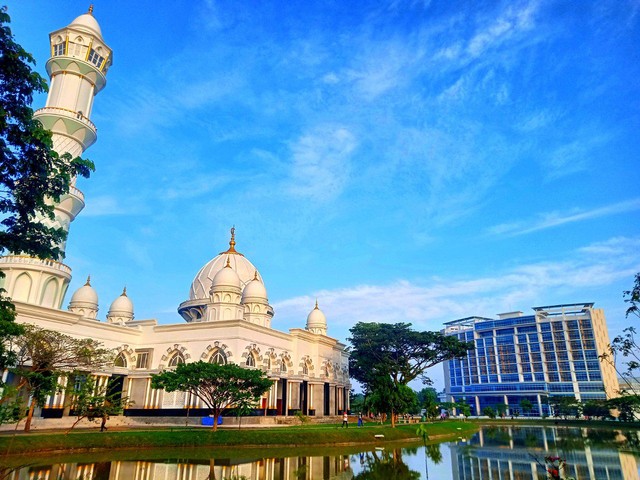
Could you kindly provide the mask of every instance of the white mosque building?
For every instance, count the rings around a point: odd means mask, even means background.
[[[169,393],[151,388],[151,375],[183,363],[202,361],[237,364],[246,368],[263,370],[275,383],[263,397],[256,412],[266,416],[302,414],[316,416],[336,415],[348,408],[349,376],[346,346],[327,335],[327,321],[317,303],[308,315],[305,328],[295,328],[286,333],[270,328],[274,311],[269,302],[263,278],[251,262],[236,250],[235,231],[232,227],[229,248],[215,257],[202,267],[193,280],[188,297],[177,309],[185,322],[161,325],[154,319],[134,319],[134,304],[125,291],[111,303],[105,321],[98,318],[98,295],[87,278],[86,284],[73,293],[66,311],[62,304],[71,278],[71,268],[59,262],[18,255],[0,257],[0,269],[6,274],[2,284],[17,307],[18,321],[82,338],[92,338],[115,351],[114,366],[106,372],[94,372],[100,384],[122,391],[133,403],[124,413],[129,416],[173,416],[207,414],[200,401],[181,392]],[[103,39],[100,27],[90,10],[66,26],[50,34],[51,56],[46,65],[51,83],[46,105],[34,114],[53,135],[54,149],[61,154],[68,152],[74,157],[80,155],[97,140],[96,128],[90,119],[94,97],[105,87],[107,72],[112,63],[112,52]],[[84,207],[84,195],[74,185],[55,207],[55,219],[51,224],[69,230],[70,224]],[[47,418],[62,417],[68,405],[63,392],[50,398],[41,415]]]

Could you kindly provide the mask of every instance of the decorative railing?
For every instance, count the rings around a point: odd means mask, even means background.
[[[34,114],[35,117],[40,113],[45,113],[62,114],[69,118],[73,118],[77,120],[86,125],[96,132],[97,132],[97,128],[93,122],[87,117],[82,114],[82,113],[68,109],[60,107],[44,107],[37,110]]]
[[[35,265],[44,265],[50,268],[69,274],[71,274],[71,268],[60,262],[50,259],[40,259],[23,255],[9,255],[0,257],[0,264],[12,264]]]

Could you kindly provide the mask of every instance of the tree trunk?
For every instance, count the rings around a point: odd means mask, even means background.
[[[26,432],[30,432],[31,425],[35,407],[36,406],[36,402],[35,397],[31,399],[31,400],[26,420],[25,425],[24,431]]]
[[[394,409],[392,409],[391,412],[391,424],[392,428],[395,428],[395,422],[396,418]]]
[[[219,415],[220,414],[214,414],[213,426],[212,427],[214,432],[218,431],[217,430]]]

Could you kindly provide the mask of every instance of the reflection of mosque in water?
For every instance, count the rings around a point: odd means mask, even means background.
[[[227,480],[245,479],[250,480],[347,480],[353,477],[349,464],[349,455],[308,457],[306,456],[249,460],[236,460],[224,459],[171,461],[165,460],[143,461],[120,461],[85,463],[65,463],[36,467],[26,467],[4,476],[0,467],[0,478],[11,480],[65,480],[69,479],[98,480],[202,480],[206,479]]]
[[[544,464],[546,456],[559,456],[566,460],[565,475],[576,480],[629,480],[638,478],[638,467],[636,459],[631,452],[637,451],[638,433],[623,433],[618,430],[605,431],[582,428],[558,427],[494,427],[483,429],[466,443],[450,443],[453,480],[493,480],[497,479],[524,480],[547,478]],[[617,451],[615,445],[624,447]]]

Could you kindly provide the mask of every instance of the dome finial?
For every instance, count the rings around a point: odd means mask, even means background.
[[[88,12],[88,14],[93,15],[93,12],[94,8],[93,4],[90,4]]]
[[[235,250],[235,244],[236,246],[235,237],[235,226],[232,226],[231,231],[230,229],[231,234],[231,238],[229,242],[229,248],[226,252],[221,252],[221,254],[234,254],[242,256],[244,255],[240,253]]]
[[[315,305],[315,309],[317,310],[319,309],[318,302],[317,298],[316,297]]]
[[[126,286],[124,286],[122,294],[122,296],[126,296],[125,297],[127,296]]]
[[[87,286],[91,286],[90,283],[90,275],[88,275],[85,285]]]
[[[225,268],[231,268],[230,264],[230,260],[229,256],[227,256],[227,260],[226,263]]]
[[[258,273],[256,269],[254,275],[254,280],[258,280]]]

